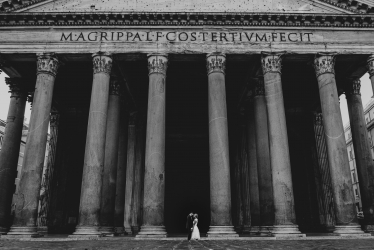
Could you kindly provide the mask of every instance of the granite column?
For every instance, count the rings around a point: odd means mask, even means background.
[[[81,194],[79,213],[79,222],[72,237],[78,237],[81,235],[89,235],[93,236],[102,234],[99,232],[100,220],[99,222],[100,213],[101,193],[104,162],[107,117],[109,92],[109,84],[112,65],[112,60],[111,56],[105,53],[97,53],[93,55],[93,80],[87,132],[83,171]]]
[[[168,60],[167,55],[161,54],[150,54],[148,57],[149,83],[148,105],[147,124],[145,158],[144,191],[144,201],[143,222],[140,233],[136,237],[166,237],[166,233],[164,225],[164,209],[165,187],[165,92],[166,88],[165,83],[167,66]]]
[[[352,136],[356,164],[358,176],[364,219],[365,230],[369,232],[374,232],[374,167],[368,135],[364,114],[360,91],[361,84],[359,79],[357,79],[352,81],[352,85],[349,85],[349,89],[346,93]]]
[[[22,133],[26,101],[27,93],[25,90],[25,85],[21,78],[5,78],[5,80],[10,89],[10,101],[2,147],[0,154],[0,234],[4,234],[7,233],[11,222],[10,220],[11,214],[11,206],[14,189],[14,185],[16,176]]]
[[[120,96],[120,84],[119,80],[116,76],[112,75],[110,80],[109,91],[108,109],[107,114],[106,131],[105,150],[104,167],[102,184],[100,218],[100,232],[105,235],[114,235],[114,219],[115,203],[116,189],[117,173],[118,153],[120,126],[120,107],[121,103]]]
[[[327,147],[334,199],[336,224],[334,233],[345,234],[353,234],[362,233],[361,229],[357,222],[357,218],[355,208],[355,201],[352,187],[352,183],[350,169],[347,152],[342,119],[340,111],[339,98],[336,85],[334,68],[335,56],[330,54],[321,54],[316,56],[314,62],[314,66],[318,82],[325,135]]]
[[[269,138],[268,131],[268,120],[264,84],[263,79],[258,79],[255,86],[253,104],[254,102],[254,117],[256,136],[256,145],[257,167],[260,210],[260,217],[261,233],[270,233],[274,222],[274,202],[272,180],[272,172],[270,158]]]
[[[261,60],[264,77],[264,86],[268,117],[270,154],[270,162],[272,170],[273,191],[275,215],[273,234],[277,236],[303,236],[300,232],[296,223],[293,189],[291,171],[291,167],[286,122],[281,76],[281,55],[273,53],[266,54],[264,53]]]
[[[234,237],[238,236],[234,230],[232,225],[231,210],[230,168],[229,163],[229,147],[228,136],[227,115],[226,100],[225,77],[226,58],[224,54],[216,52],[207,55],[208,92],[209,126],[209,142],[210,164],[210,199],[211,219],[210,226],[207,237]]]
[[[14,196],[15,210],[15,215],[13,224],[8,235],[18,236],[21,235],[24,237],[37,235],[37,224],[38,206],[40,194],[41,180],[45,157],[49,122],[52,102],[53,90],[59,63],[58,59],[53,54],[42,54],[37,56],[37,77],[28,133],[27,141],[24,154],[22,174],[20,179],[18,193]]]

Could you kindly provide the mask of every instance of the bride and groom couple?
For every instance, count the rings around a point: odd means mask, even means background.
[[[188,232],[188,240],[199,240],[200,238],[200,234],[199,230],[197,226],[198,222],[198,214],[194,214],[191,212],[187,217],[186,228]]]

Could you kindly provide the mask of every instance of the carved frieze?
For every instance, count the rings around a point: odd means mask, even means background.
[[[27,92],[25,88],[25,84],[22,80],[21,78],[10,78],[6,77],[5,79],[6,83],[9,87],[10,91],[8,92],[11,93],[11,98],[17,98],[15,99],[22,98],[26,98],[27,94]]]
[[[368,72],[370,76],[370,78],[374,76],[374,55],[373,55],[369,56],[369,57],[367,61],[367,66]]]
[[[93,73],[95,74],[100,73],[104,73],[110,75],[112,67],[112,59],[109,53],[96,53],[92,55],[93,59]]]
[[[163,54],[149,54],[148,57],[148,67],[149,75],[153,73],[158,73],[166,75],[168,60],[168,59],[167,55]]]
[[[316,74],[317,77],[323,74],[328,73],[335,74],[334,68],[335,60],[335,55],[333,54],[319,54],[318,56],[317,54],[314,60],[314,66]]]
[[[261,79],[257,79],[254,90],[254,96],[264,96],[265,94],[264,83],[263,79],[259,78]]]
[[[120,96],[121,94],[121,87],[120,82],[117,76],[111,76],[110,81],[109,90],[109,94],[111,95],[115,95]]]
[[[284,54],[264,54],[261,59],[262,68],[264,76],[267,73],[277,73],[281,74],[281,65],[282,61],[281,56]]]
[[[49,74],[55,77],[56,77],[59,66],[59,61],[57,57],[53,54],[39,54],[37,58],[37,74]]]
[[[211,73],[216,72],[225,74],[226,64],[226,58],[225,54],[221,53],[210,53],[212,54],[208,54],[206,59],[207,61],[207,73],[208,75]]]

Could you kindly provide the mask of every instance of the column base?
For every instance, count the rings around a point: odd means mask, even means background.
[[[127,234],[125,231],[124,227],[114,227],[114,232],[116,236],[125,235]]]
[[[104,236],[108,236],[106,237],[114,236],[115,233],[114,228],[115,227],[105,226],[101,226],[99,229],[99,230],[103,237]]]
[[[235,231],[233,226],[210,226],[207,235],[208,238],[235,238],[240,236],[235,232]]]
[[[243,226],[241,225],[237,225],[239,226],[234,226],[234,230],[239,234],[242,232]]]
[[[43,227],[38,227],[37,230],[39,234],[44,234],[42,235],[47,234],[48,234],[48,227],[46,226],[41,226]]]
[[[91,237],[101,237],[101,233],[102,234],[99,230],[99,227],[97,226],[77,226],[74,233],[73,234],[68,236],[69,237],[74,238]]]
[[[273,236],[278,237],[306,237],[306,235],[301,233],[299,230],[297,225],[274,225],[272,228],[272,232]]]
[[[7,235],[1,237],[4,238],[30,238],[43,237],[43,234],[39,234],[37,231],[37,227],[22,227],[12,226],[7,234]]]
[[[260,227],[258,226],[251,226],[250,231],[250,235],[259,235],[260,233]]]
[[[139,233],[136,236],[136,238],[165,238],[167,237],[167,233],[164,226],[141,226]]]
[[[365,228],[365,233],[371,233],[373,236],[374,232],[374,225],[366,225],[364,226]],[[0,233],[1,235],[1,231],[0,229]]]
[[[363,230],[362,230],[360,225],[359,224],[356,224],[352,225],[336,225],[333,233],[342,235],[357,234],[364,234]]]
[[[132,232],[131,227],[124,227],[124,230],[125,234],[130,235],[132,235]]]
[[[135,235],[139,233],[140,229],[140,226],[131,226],[132,233]]]
[[[9,230],[9,228],[5,227],[0,227],[0,235],[7,234]]]
[[[261,236],[270,236],[272,234],[273,226],[260,226],[260,230],[259,232]]]
[[[251,226],[249,225],[244,225],[241,232],[243,234],[250,234],[250,232]]]

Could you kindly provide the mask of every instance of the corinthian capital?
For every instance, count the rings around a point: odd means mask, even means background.
[[[50,115],[50,127],[58,127],[60,118],[60,114],[56,111],[52,111]]]
[[[317,54],[314,60],[314,66],[316,74],[317,77],[323,74],[328,73],[335,74],[334,68],[335,60],[335,54],[319,54],[318,56]]]
[[[166,54],[149,54],[148,57],[148,65],[149,75],[153,73],[158,73],[166,75],[167,68],[168,62],[168,58]]]
[[[38,54],[37,57],[37,74],[49,74],[55,77],[56,77],[59,66],[60,65],[57,57],[53,54]]]
[[[254,96],[261,96],[265,95],[264,83],[263,79],[257,79],[254,90]]]
[[[27,92],[25,88],[25,84],[23,80],[20,78],[10,78],[6,77],[5,79],[6,83],[9,87],[10,91],[8,92],[11,93],[11,98],[17,98],[15,99],[22,98],[26,98],[27,96]]]
[[[110,75],[112,67],[112,60],[111,55],[107,53],[103,53],[99,52],[92,55],[93,59],[93,73],[95,74],[100,73],[104,73]]]
[[[361,95],[360,93],[361,83],[360,79],[355,79],[351,81],[352,85],[349,85],[347,92],[348,95]]]
[[[264,76],[267,73],[277,73],[281,74],[281,66],[282,60],[281,58],[283,54],[277,53],[273,53],[269,54],[263,54],[261,60],[262,68]]]
[[[322,113],[314,113],[314,124],[317,125],[324,125],[322,124],[323,118],[323,117]]]
[[[212,53],[208,54],[206,58],[207,62],[207,72],[208,76],[210,73],[216,72],[225,74],[226,64],[226,58],[225,54],[217,52],[216,53]]]
[[[374,55],[371,55],[367,60],[367,66],[368,72],[370,76],[370,78],[374,76]]]
[[[115,95],[119,96],[121,93],[121,89],[120,82],[117,76],[111,76],[110,81],[109,90],[109,94],[111,95]]]

